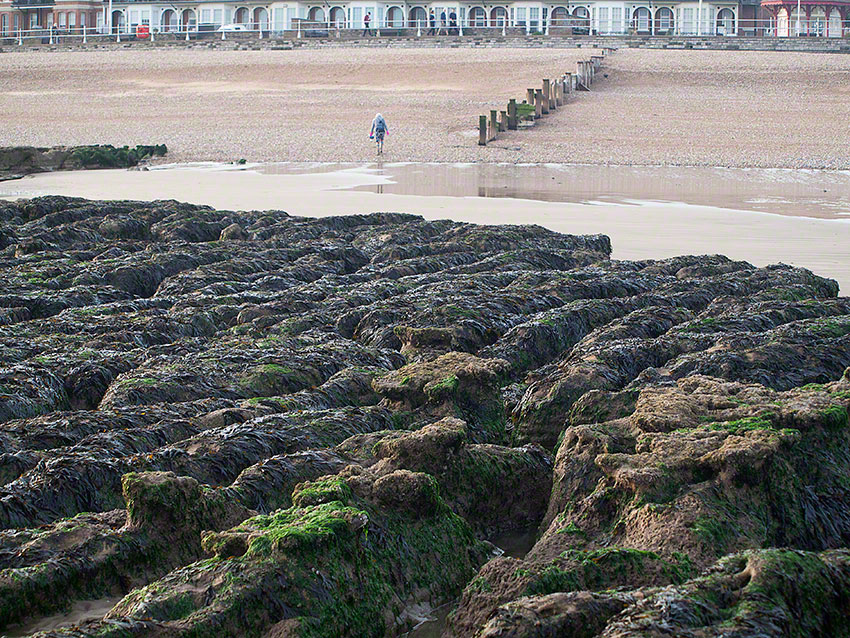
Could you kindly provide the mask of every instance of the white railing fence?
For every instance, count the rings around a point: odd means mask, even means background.
[[[421,38],[448,36],[452,37],[513,35],[542,36],[584,35],[597,36],[710,36],[731,37],[744,36],[767,37],[833,38],[850,37],[850,22],[830,17],[780,16],[776,19],[741,19],[725,16],[697,22],[693,16],[656,14],[651,17],[641,14],[628,19],[604,16],[555,18],[531,20],[492,19],[473,16],[444,24],[438,19],[433,23],[429,20],[385,20],[365,26],[343,21],[319,21],[292,19],[290,28],[280,28],[265,21],[232,25],[161,24],[156,26],[119,24],[112,27],[93,27],[10,29],[0,32],[0,42],[23,44],[66,44],[103,42],[212,39],[287,38],[335,38],[392,37],[401,36]]]

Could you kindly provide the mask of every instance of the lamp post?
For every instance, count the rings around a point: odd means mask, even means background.
[[[697,25],[697,36],[702,35],[702,0],[699,0],[698,6]]]

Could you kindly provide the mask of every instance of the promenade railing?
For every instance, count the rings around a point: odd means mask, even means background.
[[[471,19],[443,24],[439,19],[432,25],[429,20],[384,21],[380,24],[373,23],[368,26],[341,21],[292,20],[289,28],[264,22],[235,25],[156,25],[121,25],[110,28],[81,26],[52,28],[8,29],[0,33],[0,44],[46,44],[57,45],[96,42],[191,40],[294,39],[318,38],[339,39],[410,37],[420,38],[507,37],[585,36],[620,38],[624,36],[667,38],[708,37],[732,38],[736,37],[807,38],[837,39],[850,37],[850,21],[822,20],[718,20],[697,25],[695,21],[682,21],[678,24],[666,19],[620,21],[571,17],[542,20],[518,21]]]

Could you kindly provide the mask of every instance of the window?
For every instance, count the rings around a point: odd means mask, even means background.
[[[611,12],[612,16],[612,32],[619,33],[623,32],[622,13],[622,7],[614,7]]]
[[[611,29],[610,30],[609,16],[608,18],[609,10],[607,7],[600,7],[598,11],[598,21],[597,26],[598,32],[603,33],[609,33]]]
[[[209,24],[211,21],[211,10],[206,8],[201,10],[201,24]]]
[[[38,14],[36,13],[31,13],[30,15],[29,13],[30,23],[29,28],[34,29],[38,27]],[[52,17],[52,14],[49,14],[48,17]]]
[[[70,12],[69,11],[67,20],[69,29],[74,29],[76,26],[76,13],[74,12]]]
[[[64,12],[60,12],[59,14],[58,12],[58,24],[59,28],[64,29],[66,26],[66,15]]]
[[[682,31],[687,34],[691,34],[695,32],[694,17],[694,8],[685,8],[683,11],[683,19],[682,17],[683,24]]]
[[[216,24],[222,24],[222,10],[220,9],[214,9],[213,12],[213,23]]]
[[[82,27],[86,27],[87,25],[87,14],[84,12],[80,14],[80,26]]]
[[[526,8],[522,7],[518,7],[516,10],[516,20],[515,25],[521,27],[525,26],[526,22]]]
[[[13,16],[13,28],[16,32],[20,30],[20,16],[16,14],[14,15]]]
[[[533,30],[539,30],[539,23],[538,25],[539,17],[539,8],[535,7],[529,8],[529,17],[530,25]]]
[[[4,13],[0,16],[0,34],[5,35],[7,34],[8,24],[8,14]]]

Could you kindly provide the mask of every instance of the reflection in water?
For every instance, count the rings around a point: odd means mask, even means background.
[[[430,196],[517,198],[552,202],[637,204],[648,201],[663,202],[684,202],[688,204],[798,216],[838,219],[850,217],[850,172],[778,169],[734,169],[703,167],[643,167],[576,165],[433,164],[377,164],[367,166],[341,165],[312,165],[309,172],[360,171],[379,178],[382,183],[357,186],[354,190],[379,193]],[[302,172],[302,168],[295,165],[266,166],[259,169],[264,172]]]
[[[536,529],[515,531],[499,535],[489,540],[502,551],[502,555],[517,558],[523,558],[533,546],[536,540]],[[454,609],[456,602],[440,606],[432,611],[428,620],[422,623],[405,635],[406,638],[439,638],[446,627],[448,615]]]
[[[68,612],[42,617],[25,624],[11,627],[0,634],[4,638],[8,638],[28,636],[36,632],[49,631],[80,624],[88,620],[100,619],[114,607],[120,598],[105,598],[93,600],[83,600],[74,602]]]

